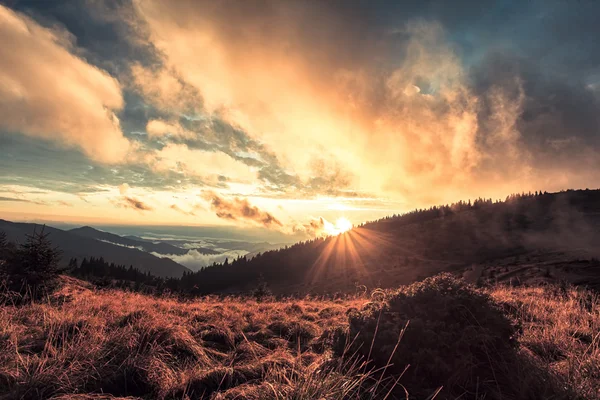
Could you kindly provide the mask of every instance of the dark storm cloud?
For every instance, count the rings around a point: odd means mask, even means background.
[[[470,72],[474,92],[480,95],[499,88],[510,98],[517,101],[521,89],[524,95],[522,107],[516,126],[521,135],[523,146],[529,150],[536,163],[554,163],[558,161],[574,162],[582,156],[581,148],[597,148],[600,144],[600,99],[597,93],[584,82],[573,78],[565,79],[542,69],[533,59],[506,52],[497,52],[489,55]],[[491,117],[489,99],[481,95],[480,110],[478,116],[482,131],[494,129],[488,126]]]

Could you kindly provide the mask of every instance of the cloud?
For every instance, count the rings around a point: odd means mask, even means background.
[[[499,198],[516,191],[600,186],[600,139],[598,54],[591,32],[599,32],[594,18],[599,6],[592,1],[580,6],[511,3],[499,9],[482,7],[473,0],[410,2],[379,0],[367,3],[250,1],[243,4],[234,1],[158,0],[107,2],[102,0],[60,7],[49,2],[13,3],[40,21],[0,7],[0,32],[8,44],[0,52],[0,169],[11,172],[0,176],[0,184],[21,184],[65,192],[82,194],[128,182],[142,192],[155,190],[199,192],[203,186],[215,187],[230,200],[239,193],[277,200],[314,200],[310,212],[303,206],[293,210],[295,220],[303,220],[307,214],[324,215],[315,205],[336,196],[341,204],[353,196],[386,199],[389,213],[480,196]],[[197,210],[178,202],[179,214],[166,210],[174,218]],[[166,209],[176,200],[151,197]],[[126,166],[103,164],[126,160]]]
[[[21,198],[17,198],[4,196],[0,196],[0,202],[21,202],[34,204],[39,205],[49,205],[49,203],[41,200],[36,200]]]
[[[154,105],[164,111],[175,111],[188,113],[192,115],[202,110],[202,98],[196,88],[179,77],[174,69],[145,67],[139,63],[133,63],[130,68],[130,85],[139,91]]]
[[[184,128],[177,122],[169,122],[161,120],[150,120],[147,124],[146,131],[150,137],[162,137],[166,135],[169,135],[186,138],[193,138],[195,134]]]
[[[185,144],[169,143],[159,151],[153,154],[150,162],[154,171],[160,172],[173,171],[185,175],[198,176],[207,184],[217,186],[224,178],[230,180],[238,182],[252,182],[256,177],[256,173],[247,165],[222,152],[191,149]]]
[[[308,223],[296,223],[292,229],[292,233],[297,234],[302,234],[306,235],[311,238],[322,236],[330,235],[340,231],[339,227],[335,227],[337,226],[323,217],[319,217],[315,218],[313,216]]]
[[[114,114],[124,106],[120,84],[107,73],[91,65],[74,54],[73,40],[67,32],[49,29],[41,26],[28,17],[0,5],[0,36],[4,40],[0,50],[0,129],[55,141],[63,146],[79,148],[90,158],[107,163],[116,163],[124,160],[132,144],[121,133],[119,118]]]
[[[169,208],[180,213],[185,214],[183,215],[195,216],[195,212],[194,214],[193,210],[187,211],[184,210],[177,205],[176,204],[172,204]]]
[[[121,207],[134,209],[140,211],[153,211],[154,208],[140,200],[136,198],[127,196],[123,196],[119,200],[115,201],[115,204]]]
[[[459,59],[446,41],[443,27],[433,22],[410,22],[399,28],[395,37],[384,37],[398,47],[403,56],[386,69],[371,61],[368,55],[376,55],[373,60],[381,59],[389,49],[372,47],[354,32],[355,14],[343,12],[336,27],[326,23],[337,12],[328,7],[292,6],[271,2],[258,10],[248,9],[233,11],[227,6],[196,7],[190,2],[179,2],[174,8],[163,1],[136,2],[139,14],[148,25],[151,40],[164,55],[165,65],[202,94],[205,107],[246,132],[277,155],[277,169],[264,168],[259,170],[259,178],[283,185],[284,189],[303,193],[338,194],[340,190],[393,193],[407,196],[423,187],[444,184],[441,190],[471,184],[471,173],[483,157],[477,146],[477,99],[469,93]],[[315,33],[298,34],[309,21]],[[170,45],[186,43],[183,47]]]
[[[208,191],[203,193],[203,198],[210,202],[211,209],[219,218],[253,223],[253,224],[273,229],[279,229],[284,226],[278,219],[268,212],[261,210],[257,207],[250,204],[248,200],[239,198],[226,199],[213,192]]]
[[[268,1],[233,7],[226,1],[215,5],[193,1],[170,2],[153,0],[134,2],[134,9],[162,61],[161,71],[196,89],[206,115],[215,115],[263,146],[265,153],[277,155],[274,159],[263,159],[257,173],[266,190],[283,190],[290,196],[326,194],[341,195],[347,191],[390,197],[411,207],[450,201],[480,195],[499,197],[508,192],[533,189],[540,185],[554,187],[588,178],[600,183],[599,175],[578,169],[566,157],[560,159],[560,179],[554,179],[557,167],[550,142],[534,139],[539,132],[562,139],[566,134],[551,123],[561,112],[541,113],[551,96],[544,83],[541,62],[528,74],[523,69],[502,68],[500,63],[487,63],[487,56],[501,46],[494,38],[470,33],[488,18],[470,1],[459,2],[464,12],[458,15],[441,2],[430,8],[414,4],[402,8],[392,2],[377,2],[371,7],[348,7],[336,2],[292,4]],[[561,98],[569,103],[560,124],[566,128],[582,125],[597,132],[597,100],[579,101],[587,96],[578,82],[564,83]],[[477,54],[461,42],[463,31],[477,43]],[[524,10],[510,6],[508,18],[515,23]],[[565,79],[549,71],[548,79],[556,83]],[[578,108],[586,114],[585,124],[576,119]],[[597,156],[588,154],[585,163],[592,165]],[[521,50],[517,48],[508,50],[513,60]],[[504,30],[505,38],[513,34]],[[536,26],[541,32],[548,28]]]
[[[236,258],[242,256],[249,254],[247,250],[230,250],[220,254],[203,254],[196,250],[193,249],[182,255],[168,255],[153,253],[155,256],[162,257],[167,257],[182,265],[183,265],[194,271],[197,271],[216,262],[217,263],[223,263],[227,258],[230,262]]]
[[[66,207],[72,207],[74,206],[73,203],[66,201],[62,200],[58,200],[57,199],[56,204]]]
[[[14,198],[10,197],[0,196],[0,201],[9,202],[31,202],[31,201],[26,199],[20,198]]]
[[[27,203],[36,204],[42,206],[48,205],[49,204],[45,202],[40,200],[32,200],[15,197],[12,197],[0,196],[0,201],[12,202],[16,202]]]
[[[316,237],[322,235],[324,232],[325,227],[328,222],[322,217],[317,218],[312,218],[309,223],[300,224],[296,224],[293,229],[293,233],[302,233],[306,234],[311,237]]]
[[[125,195],[130,188],[129,184],[128,183],[124,183],[120,185],[119,186],[119,191],[121,195]]]

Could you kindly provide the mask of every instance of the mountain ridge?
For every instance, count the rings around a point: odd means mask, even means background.
[[[123,265],[133,265],[141,271],[150,273],[160,277],[180,277],[186,272],[191,272],[188,268],[168,258],[158,257],[136,248],[130,248],[79,235],[75,233],[50,226],[33,223],[27,223],[13,222],[0,219],[0,231],[4,231],[11,241],[22,242],[26,235],[30,234],[35,230],[43,229],[50,234],[49,239],[53,245],[59,247],[62,252],[62,261],[65,265],[71,258],[82,259],[86,257],[102,257],[108,261]]]
[[[501,276],[511,259],[526,256],[551,269],[563,279],[600,283],[600,271],[591,267],[600,252],[597,246],[600,241],[600,190],[570,190],[561,192],[511,195],[504,202],[481,199],[444,206],[437,206],[362,224],[343,234],[301,242],[278,250],[264,252],[252,258],[241,258],[225,265],[211,266],[188,276],[182,284],[197,288],[200,293],[225,292],[244,292],[264,281],[278,293],[326,293],[355,290],[357,284],[369,287],[390,287],[407,284],[444,271],[482,270],[479,276],[490,273]],[[577,259],[588,259],[589,265],[574,265]],[[537,278],[546,273],[538,270]],[[533,269],[529,266],[525,269],[530,273]],[[574,271],[583,275],[576,278]]]
[[[136,248],[152,254],[152,252],[164,255],[181,255],[186,254],[189,250],[180,248],[164,242],[140,241],[97,229],[90,226],[77,227],[68,231],[77,235],[107,242],[128,247]]]

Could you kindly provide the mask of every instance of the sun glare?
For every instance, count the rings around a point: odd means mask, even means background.
[[[341,217],[336,220],[336,227],[339,232],[342,233],[352,229],[353,225],[352,224],[347,218]]]
[[[330,223],[326,223],[325,228],[325,232],[329,235],[338,235],[345,232],[349,231],[353,226],[351,222],[345,217],[341,217],[336,220],[334,224]]]

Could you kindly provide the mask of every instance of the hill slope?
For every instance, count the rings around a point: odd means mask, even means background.
[[[102,257],[108,261],[128,266],[132,265],[143,272],[149,272],[155,276],[166,277],[181,277],[184,272],[190,272],[190,270],[168,258],[159,258],[138,249],[125,247],[101,241],[52,227],[46,226],[45,231],[50,233],[49,238],[53,245],[59,247],[65,264],[72,258],[76,258],[80,260],[85,257]],[[23,242],[27,234],[31,234],[35,229],[39,231],[43,226],[29,223],[14,223],[0,219],[0,231],[5,231],[10,241]]]
[[[241,259],[227,265],[211,267],[198,272],[187,279],[188,285],[195,286],[202,292],[224,291],[229,292],[244,291],[256,286],[263,279],[278,293],[353,291],[357,284],[373,287],[391,287],[412,282],[442,271],[474,271],[478,275],[501,274],[523,267],[530,272],[535,270],[538,278],[548,270],[564,279],[600,285],[600,268],[593,268],[600,251],[597,246],[600,241],[600,190],[581,190],[547,194],[513,196],[502,202],[483,200],[431,208],[367,223],[339,236],[317,239],[258,255],[251,260]]]

